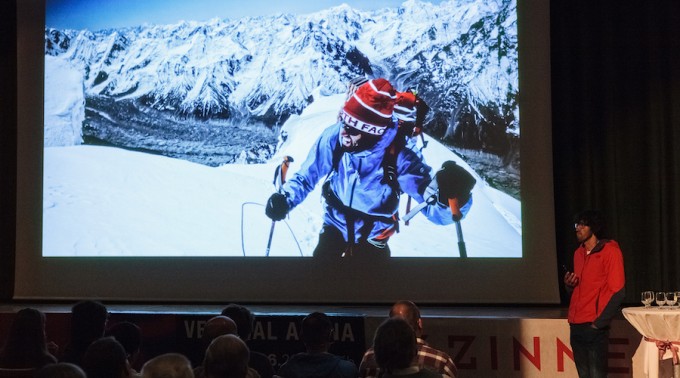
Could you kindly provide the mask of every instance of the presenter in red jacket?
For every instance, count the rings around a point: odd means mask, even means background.
[[[625,277],[622,253],[616,241],[602,238],[606,226],[603,216],[598,211],[588,210],[575,216],[575,232],[579,245],[574,254],[574,272],[566,272],[564,278],[565,287],[571,294],[568,316],[570,327],[570,341],[579,378],[596,378],[607,377],[608,359],[608,343],[609,325],[612,319],[618,312],[625,295],[624,289]]]

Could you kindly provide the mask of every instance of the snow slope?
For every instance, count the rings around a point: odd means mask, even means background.
[[[315,90],[315,100],[301,115],[291,117],[283,127],[289,136],[270,163],[257,165],[233,164],[213,168],[177,159],[113,148],[81,145],[44,148],[43,256],[243,256],[264,256],[271,222],[264,214],[263,205],[273,190],[273,173],[283,154],[295,157],[288,174],[293,174],[304,160],[311,145],[325,127],[333,124],[344,95],[323,96]],[[521,257],[521,225],[520,202],[488,186],[475,174],[478,182],[473,191],[474,204],[462,226],[469,257]],[[321,197],[318,186],[302,204],[292,211],[288,221],[276,223],[270,256],[309,256],[316,243],[322,217]],[[458,257],[456,230],[454,226],[436,226],[419,214],[389,241],[394,256]],[[429,165],[438,168],[444,160],[452,160],[469,169],[456,155],[429,137],[429,144],[423,153]],[[404,195],[401,210],[403,215],[406,199]]]

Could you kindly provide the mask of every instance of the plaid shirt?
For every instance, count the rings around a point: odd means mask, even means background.
[[[450,356],[444,352],[428,346],[426,342],[420,338],[417,338],[418,350],[418,364],[421,368],[425,368],[434,372],[439,373],[452,378],[456,378],[457,369]],[[369,348],[364,355],[359,368],[359,377],[364,378],[376,378],[381,376],[381,372],[376,363],[373,348]]]

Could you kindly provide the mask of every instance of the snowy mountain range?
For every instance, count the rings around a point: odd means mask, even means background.
[[[517,36],[516,2],[512,0],[449,0],[436,5],[418,0],[408,0],[398,7],[366,12],[342,5],[311,14],[282,14],[233,20],[217,18],[207,22],[184,21],[170,25],[145,25],[132,28],[101,30],[58,30],[47,27],[45,31],[45,54],[68,62],[82,74],[87,108],[86,120],[100,113],[120,113],[108,111],[107,104],[129,101],[140,113],[161,112],[177,119],[235,122],[259,122],[275,130],[294,114],[299,114],[312,100],[312,92],[319,87],[323,94],[345,93],[349,79],[362,75],[388,78],[398,89],[415,88],[431,107],[426,130],[460,147],[489,152],[505,158],[516,153],[511,147],[519,136]],[[146,150],[159,143],[157,136],[147,142],[128,147]],[[114,138],[116,132],[98,132],[97,138]]]
[[[322,131],[336,121],[349,80],[359,75],[386,77],[401,90],[414,86],[432,108],[427,131],[418,141],[427,164],[436,169],[450,159],[466,169],[478,180],[473,190],[474,205],[462,223],[469,258],[522,258],[521,201],[504,190],[498,190],[485,176],[501,170],[494,166],[478,169],[431,136],[441,126],[467,148],[491,151],[493,146],[518,140],[516,27],[515,4],[511,1],[484,1],[453,0],[436,5],[410,0],[398,7],[363,13],[344,5],[311,14],[190,22],[102,31],[46,29],[43,189],[43,256],[265,256],[271,220],[264,215],[263,205],[273,191],[272,174],[284,155],[295,157],[288,174],[295,175]],[[272,241],[271,256],[309,256],[317,243],[324,207],[319,186],[277,226]],[[394,257],[460,257],[458,231],[452,226],[436,226],[419,214],[389,240]],[[401,214],[407,213],[407,197],[401,196]]]

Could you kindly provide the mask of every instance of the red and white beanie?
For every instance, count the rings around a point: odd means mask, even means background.
[[[385,130],[392,125],[392,116],[396,98],[396,91],[386,79],[379,78],[371,80],[361,85],[347,101],[340,113],[340,119],[346,125],[368,134],[380,136],[384,134]]]
[[[416,96],[411,92],[398,92],[396,102],[394,109],[394,116],[398,119],[407,122],[415,122],[416,118]]]

